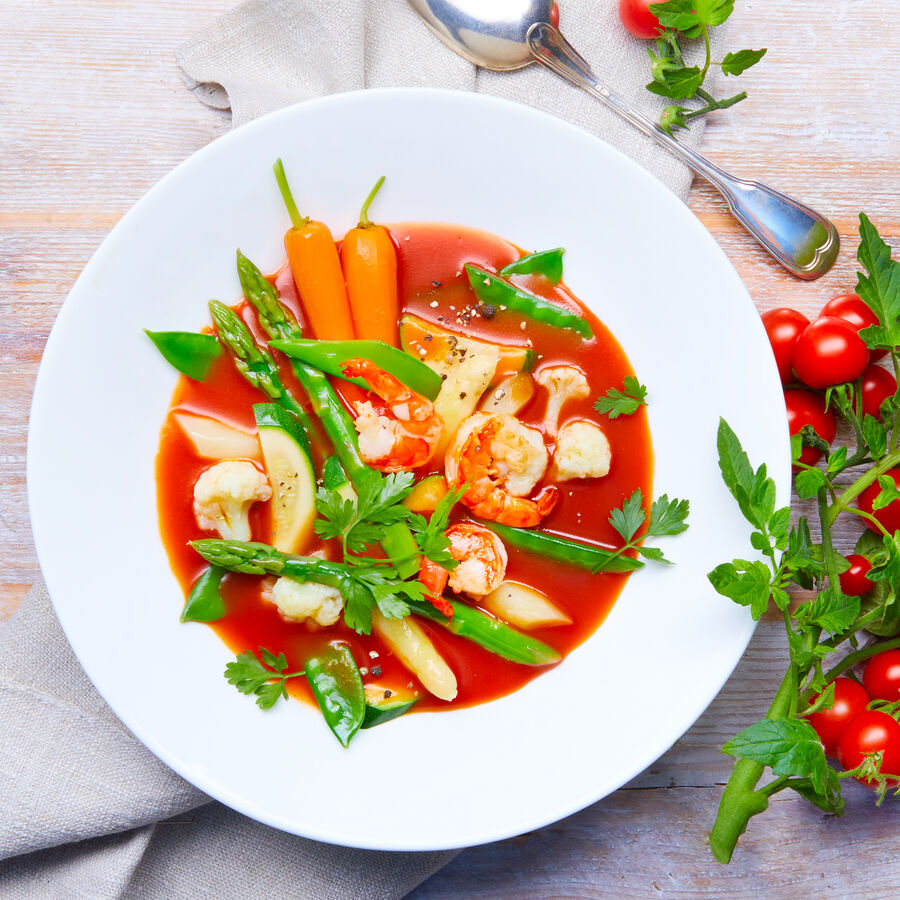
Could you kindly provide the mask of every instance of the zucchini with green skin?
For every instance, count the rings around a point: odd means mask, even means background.
[[[289,553],[295,552],[312,534],[316,511],[316,482],[308,448],[307,437],[294,417],[279,405],[259,403],[252,405],[265,465],[272,490],[272,517],[274,528],[273,545],[279,550]]]
[[[625,573],[641,568],[645,564],[640,560],[624,556],[617,551],[607,549],[597,545],[584,543],[550,533],[502,525],[491,521],[479,520],[483,525],[496,533],[505,543],[546,558],[556,560],[589,570],[595,573],[606,572]]]

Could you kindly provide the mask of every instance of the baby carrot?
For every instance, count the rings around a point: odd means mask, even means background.
[[[287,181],[282,162],[279,158],[273,167],[278,185],[292,222],[292,227],[286,232],[284,242],[294,281],[309,323],[316,338],[332,340],[349,340],[354,338],[353,324],[344,279],[336,246],[329,228],[323,223],[300,215]]]
[[[368,217],[368,208],[385,180],[382,175],[362,205],[358,227],[347,232],[342,244],[340,255],[355,331],[358,338],[381,341],[395,347],[399,346],[398,335],[399,311],[396,250],[387,229],[371,222]]]

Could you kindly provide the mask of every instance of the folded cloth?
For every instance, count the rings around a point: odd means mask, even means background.
[[[195,35],[175,54],[189,86],[205,104],[232,111],[234,126],[286,105],[334,92],[383,87],[437,87],[471,90],[525,103],[567,120],[609,142],[640,163],[683,199],[691,184],[691,170],[584,91],[577,89],[538,65],[505,74],[477,69],[441,43],[425,26],[405,0],[317,0],[249,0]],[[646,42],[631,38],[619,22],[616,0],[570,0],[562,3],[561,28],[604,83],[655,120],[670,101],[653,96],[643,87],[651,78]],[[682,143],[697,148],[703,133],[702,119],[678,137]],[[714,59],[720,58],[721,27],[712,34]]]
[[[394,898],[402,896],[452,857],[453,853],[380,853],[339,848],[287,835],[252,821],[209,799],[162,764],[123,727],[92,687],[67,644],[43,586],[38,583],[9,622],[0,623],[0,898],[214,897],[237,898],[263,893],[273,898]],[[177,56],[189,85],[207,105],[231,109],[235,126],[284,105],[324,94],[368,87],[433,86],[470,90],[524,102],[561,117],[609,141],[651,171],[682,198],[687,194],[691,175],[685,167],[592,98],[536,66],[512,74],[479,71],[444,47],[421,23],[404,0],[250,0],[220,18],[179,49]],[[649,69],[644,43],[632,40],[618,23],[615,0],[569,1],[563,8],[562,26],[573,43],[592,62],[600,78],[654,118],[665,103],[644,91]],[[694,147],[700,142],[703,124],[697,123],[680,140]]]
[[[36,584],[11,619],[0,624],[0,896],[6,900],[73,898],[216,898],[220,900],[258,896],[311,900],[400,898],[454,856],[454,852],[384,853],[336,847],[289,835],[253,821],[213,801],[171,771],[130,734],[101,699],[74,657],[53,611],[44,585]]]

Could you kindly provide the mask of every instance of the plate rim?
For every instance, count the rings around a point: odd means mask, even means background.
[[[31,402],[29,421],[41,410],[49,391],[44,360],[53,356],[76,306],[68,300],[87,288],[118,232],[138,216],[175,173],[249,134],[269,127],[279,119],[289,119],[311,108],[357,102],[360,98],[391,101],[411,97],[442,99],[447,96],[461,102],[498,108],[512,107],[551,125],[595,142],[601,152],[618,157],[619,162],[653,183],[654,202],[666,202],[695,225],[729,272],[747,304],[754,304],[728,257],[688,206],[654,175],[617,148],[598,137],[570,123],[528,105],[498,97],[461,90],[422,87],[365,89],[315,97],[271,112],[222,135],[189,155],[154,183],[103,238],[70,289],[57,314],[46,343]],[[647,760],[642,759],[612,790],[585,791],[578,801],[520,822],[514,830],[504,829],[482,833],[471,840],[422,842],[414,846],[385,839],[372,841],[343,840],[337,835],[299,827],[279,817],[261,814],[219,782],[194,771],[189,779],[183,774],[184,768],[152,734],[146,734],[130,710],[122,714],[110,704],[103,689],[96,683],[90,662],[85,663],[69,637],[68,614],[57,607],[52,584],[58,584],[55,574],[47,578],[44,568],[46,545],[42,546],[40,515],[35,515],[35,472],[38,455],[29,429],[26,462],[27,492],[32,532],[41,572],[46,581],[54,611],[83,670],[113,713],[143,745],[176,773],[212,797],[255,820],[287,832],[320,841],[364,849],[398,851],[422,851],[455,849],[496,841],[537,829],[586,808],[631,781],[676,743],[703,714],[738,666],[757,627],[750,621],[740,642],[741,649],[721,680],[714,681],[698,703],[698,708],[686,717],[686,725]],[[790,484],[789,463],[783,464],[780,474],[771,467],[781,501],[786,502],[785,486]]]

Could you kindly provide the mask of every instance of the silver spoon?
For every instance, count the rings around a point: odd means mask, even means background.
[[[475,65],[494,70],[514,70],[537,61],[571,83],[582,88],[624,117],[635,127],[680,158],[684,163],[715,186],[726,200],[733,214],[776,260],[797,277],[810,281],[829,271],[839,251],[839,237],[836,228],[824,215],[760,182],[741,179],[731,175],[680,142],[597,80],[589,65],[556,27],[558,8],[553,0],[408,0],[413,9],[445,44]]]

